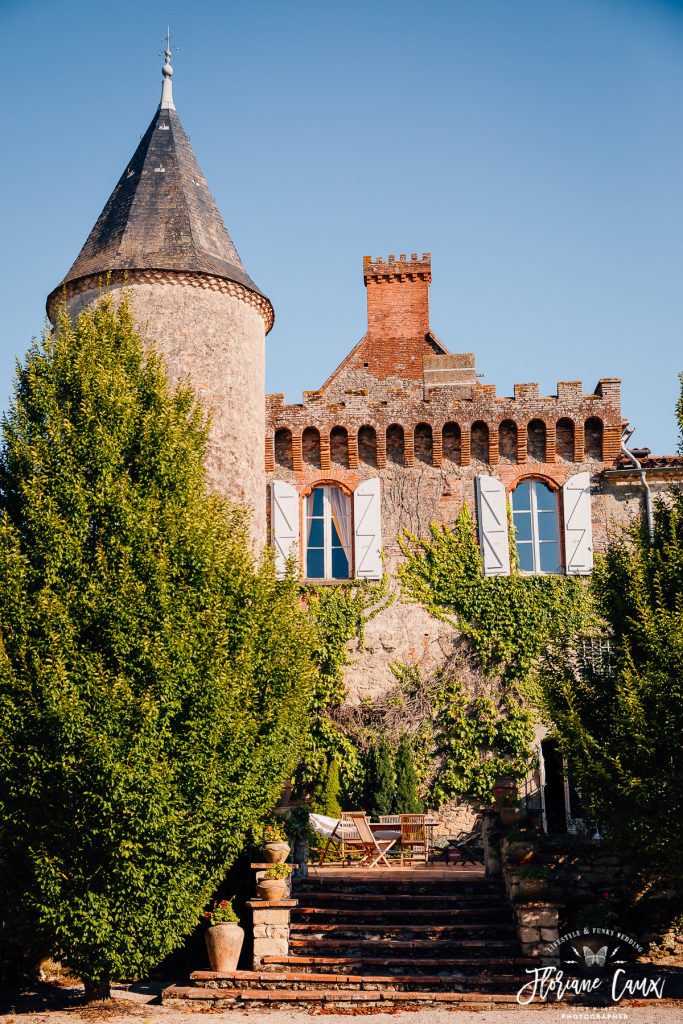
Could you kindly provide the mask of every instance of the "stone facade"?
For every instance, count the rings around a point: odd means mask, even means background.
[[[190,383],[211,415],[207,462],[207,475],[210,488],[235,502],[244,503],[254,509],[254,536],[259,547],[265,542],[265,478],[262,456],[265,432],[265,412],[263,403],[265,366],[265,326],[263,312],[244,297],[253,295],[239,285],[222,281],[220,289],[207,286],[200,275],[141,272],[109,285],[115,299],[123,290],[129,298],[136,324],[142,335],[162,356],[172,384]],[[100,300],[101,290],[94,282],[92,287],[76,293],[68,302],[69,313],[75,317],[86,306]]]
[[[600,379],[593,392],[585,392],[580,381],[559,382],[554,395],[541,395],[536,383],[517,384],[511,396],[497,396],[495,386],[480,383],[473,354],[450,354],[429,328],[428,290],[431,279],[430,255],[363,261],[368,304],[368,332],[319,390],[303,392],[303,403],[288,405],[278,393],[266,396],[265,466],[269,483],[284,480],[299,495],[299,552],[304,551],[304,500],[315,486],[332,483],[351,496],[361,482],[378,477],[381,482],[381,532],[385,568],[392,575],[401,557],[398,538],[404,530],[427,537],[431,522],[452,525],[465,501],[476,514],[475,479],[482,473],[502,481],[508,495],[523,478],[539,478],[558,493],[570,477],[585,472],[590,475],[592,531],[595,550],[604,549],[609,534],[634,517],[642,506],[642,484],[621,462],[622,413],[619,378]],[[429,674],[442,666],[453,653],[458,638],[450,627],[433,619],[422,608],[396,601],[368,624],[365,645],[346,674],[351,699],[377,696],[392,686],[391,662],[416,665]],[[664,490],[669,480],[653,471],[653,491]]]

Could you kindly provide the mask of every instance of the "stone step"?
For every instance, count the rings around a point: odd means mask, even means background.
[[[487,938],[460,940],[450,938],[402,940],[386,940],[379,936],[374,939],[350,938],[315,939],[290,939],[290,949],[303,955],[315,955],[319,951],[324,954],[339,949],[344,956],[344,951],[356,950],[360,953],[374,951],[388,957],[395,952],[411,951],[416,957],[423,953],[443,956],[460,953],[465,956],[468,950],[480,951],[493,949],[510,951],[511,956],[518,952],[517,943],[509,939],[497,940]]]
[[[409,906],[393,907],[385,907],[381,909],[368,909],[364,907],[343,907],[299,906],[293,909],[291,916],[293,921],[301,917],[307,919],[313,918],[340,919],[352,918],[356,920],[362,915],[363,920],[384,920],[397,917],[402,921],[406,919],[417,922],[423,917],[427,923],[435,919],[462,919],[464,923],[472,922],[485,924],[499,918],[509,919],[510,911],[508,906],[502,904],[487,907],[451,908],[432,907],[426,908],[417,908]]]
[[[324,891],[313,893],[304,893],[297,889],[292,894],[298,901],[300,907],[315,907],[332,903],[344,906],[350,903],[360,904],[385,905],[440,907],[452,906],[466,908],[472,907],[504,905],[504,897],[496,893],[470,894],[454,893],[450,891],[430,894],[404,893],[382,894],[374,892],[364,893],[333,891]]]
[[[443,956],[437,957],[394,956],[390,957],[364,955],[360,956],[301,955],[263,956],[263,970],[292,971],[303,973],[353,973],[357,974],[376,973],[394,974],[401,973],[424,974],[427,968],[432,968],[440,973],[456,970],[489,974],[506,973],[522,968],[538,966],[538,960],[513,954],[508,956],[464,957]]]
[[[408,937],[412,935],[421,938],[437,939],[447,935],[462,936],[483,937],[487,935],[494,937],[507,934],[515,934],[515,928],[512,922],[506,923],[494,922],[473,924],[467,923],[452,924],[374,923],[366,922],[362,917],[353,922],[339,923],[304,923],[292,922],[290,926],[290,938],[305,938],[309,939],[371,937],[379,935],[386,940],[393,935],[397,937]]]
[[[386,1010],[396,1006],[406,1009],[414,1005],[418,1007],[454,1004],[460,1008],[470,1005],[480,1010],[517,1001],[514,993],[446,992],[423,991],[411,992],[394,990],[372,991],[329,989],[280,989],[271,991],[260,989],[227,990],[210,988],[170,986],[162,992],[162,1004],[169,1005],[197,1004],[208,1006],[256,1009],[274,1008],[281,1004],[294,1005],[298,1008],[313,1006],[328,1008],[362,1006],[364,1011],[375,1005]]]
[[[238,971],[222,974],[209,971],[192,972],[190,978],[193,986],[218,988],[224,991],[247,988],[256,989],[295,988],[303,990],[314,988],[349,990],[384,990],[388,989],[425,991],[440,990],[450,987],[457,991],[464,985],[472,988],[494,988],[498,986],[514,986],[515,992],[521,983],[520,975],[516,973],[499,973],[495,975],[484,973],[474,975],[461,972],[451,972],[445,975],[396,974],[366,975],[290,972]]]

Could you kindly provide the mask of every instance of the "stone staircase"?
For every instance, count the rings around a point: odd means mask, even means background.
[[[397,873],[396,880],[352,869],[300,882],[293,894],[299,903],[291,912],[289,955],[263,956],[259,970],[237,971],[227,976],[199,970],[191,975],[189,986],[172,986],[163,992],[164,1004],[267,1008],[282,1005],[312,1009],[336,1008],[369,1012],[373,1007],[386,1009],[443,1004],[484,1006],[513,1002],[524,977],[524,969],[539,963],[521,955],[512,917],[501,886],[481,875],[462,873],[453,868],[446,873],[423,871]]]

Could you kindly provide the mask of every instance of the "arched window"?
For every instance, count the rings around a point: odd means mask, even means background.
[[[377,437],[375,429],[371,426],[366,425],[360,428],[358,434],[358,449],[360,462],[373,468],[377,467]]]
[[[587,458],[596,459],[601,460],[603,456],[602,452],[603,444],[603,425],[601,420],[592,416],[585,422],[585,453]]]
[[[527,453],[528,459],[532,461],[546,462],[546,427],[544,422],[539,419],[535,419],[529,422],[527,429]]]
[[[446,423],[443,428],[442,436],[443,450],[443,459],[459,466],[461,459],[461,431],[459,425],[455,423]]]
[[[386,436],[387,460],[400,465],[404,465],[404,431],[402,426],[395,424],[391,424],[387,429]]]
[[[348,579],[351,574],[352,542],[351,500],[341,489],[331,484],[314,488],[305,499],[304,519],[305,539],[305,571],[307,579]]]
[[[349,463],[348,452],[348,434],[346,429],[342,427],[334,427],[330,434],[330,446],[331,462],[343,468],[348,468]]]
[[[574,461],[574,425],[571,419],[563,418],[557,421],[556,430],[556,450],[558,458],[564,461]]]
[[[471,430],[471,457],[474,462],[488,463],[489,430],[486,422],[478,421],[473,424]]]
[[[546,483],[538,479],[526,479],[518,483],[512,493],[512,507],[516,546],[520,571],[524,573],[555,574],[563,572],[559,532],[559,516],[557,494]]]
[[[320,436],[319,431],[315,428],[309,427],[304,430],[302,436],[302,448],[303,462],[307,465],[320,470]]]
[[[275,432],[274,444],[275,460],[278,466],[291,470],[293,469],[292,452],[292,435],[289,429],[283,428]]]
[[[432,429],[429,424],[421,423],[416,426],[414,433],[414,450],[415,458],[419,461],[431,465],[432,463],[433,448]]]
[[[500,461],[503,463],[513,464],[517,462],[517,427],[514,421],[510,420],[505,420],[500,424],[499,431],[499,445]]]

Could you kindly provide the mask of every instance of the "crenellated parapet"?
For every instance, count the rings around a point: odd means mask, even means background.
[[[267,396],[267,430],[270,440],[266,457],[266,470],[272,472],[278,464],[278,436],[286,448],[286,438],[307,440],[312,451],[319,444],[322,459],[327,467],[335,463],[334,449],[349,448],[336,462],[353,470],[369,445],[362,443],[362,432],[373,431],[375,450],[374,463],[379,469],[384,450],[390,453],[389,459],[409,467],[421,461],[439,468],[445,464],[466,466],[475,463],[487,465],[597,461],[611,466],[619,454],[622,425],[619,379],[611,378],[600,380],[594,392],[584,394],[581,382],[558,382],[556,395],[540,395],[538,383],[515,384],[513,396],[497,397],[495,386],[471,381],[465,398],[461,382],[429,389],[427,399],[397,388],[394,394],[384,391],[385,398],[374,399],[367,393],[348,395],[346,401],[327,402],[322,391],[305,392],[302,404],[286,405],[282,395]]]

